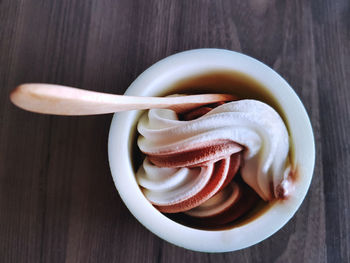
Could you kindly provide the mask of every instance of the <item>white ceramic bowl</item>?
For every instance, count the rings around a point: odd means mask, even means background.
[[[277,103],[276,106],[282,114],[290,132],[291,141],[294,146],[293,158],[298,167],[299,177],[296,183],[294,195],[286,201],[276,203],[265,212],[255,219],[243,225],[223,230],[199,230],[182,225],[169,219],[152,206],[143,195],[135,179],[135,169],[132,163],[132,150],[135,140],[136,124],[141,112],[137,111],[131,111],[115,114],[110,127],[108,150],[111,172],[118,192],[131,213],[148,229],[163,239],[176,245],[193,250],[207,252],[222,252],[238,250],[255,244],[265,239],[277,231],[290,220],[301,204],[306,194],[310,184],[313,172],[315,156],[315,149],[313,133],[308,116],[302,103],[296,94],[286,81],[273,70],[259,61],[237,52],[217,49],[197,49],[183,52],[170,56],[158,62],[146,70],[130,85],[125,94],[129,95],[152,96],[160,96],[176,92],[171,85],[181,80],[208,72],[226,70],[244,73],[262,84],[266,89],[258,92],[269,92]],[[219,93],[221,91],[216,89],[211,92]],[[235,95],[235,90],[230,91]]]

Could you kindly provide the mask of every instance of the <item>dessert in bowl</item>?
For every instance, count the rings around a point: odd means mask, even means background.
[[[200,49],[179,53],[164,59],[152,66],[139,76],[126,91],[126,95],[153,96],[165,96],[173,94],[212,93],[230,93],[237,96],[237,101],[196,109],[181,116],[169,110],[132,111],[115,114],[111,126],[109,140],[109,158],[112,175],[118,191],[129,210],[148,229],[162,238],[179,246],[198,251],[215,252],[232,251],[250,246],[270,236],[284,225],[295,213],[305,196],[312,177],[315,155],[313,134],[307,114],[300,100],[288,84],[274,71],[260,62],[237,52],[215,49]]]

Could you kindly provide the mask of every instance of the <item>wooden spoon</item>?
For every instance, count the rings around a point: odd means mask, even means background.
[[[10,95],[10,99],[16,106],[29,111],[46,114],[63,115],[90,115],[111,113],[130,110],[138,110],[156,108],[161,108],[172,109],[178,113],[185,112],[191,109],[203,105],[223,101],[227,101],[236,100],[235,96],[227,94],[211,94],[195,95],[172,97],[145,97],[137,96],[115,95],[90,91],[74,88],[57,85],[47,84],[23,84],[17,87]]]

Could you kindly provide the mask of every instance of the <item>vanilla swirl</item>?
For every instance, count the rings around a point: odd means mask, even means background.
[[[188,214],[196,215],[210,214],[225,206],[222,197],[227,196],[222,190],[228,185],[240,166],[242,179],[264,200],[272,200],[290,193],[292,185],[289,180],[289,137],[285,124],[277,112],[267,104],[256,100],[240,100],[221,105],[209,111],[201,117],[188,121],[179,120],[177,115],[174,111],[165,109],[152,109],[142,116],[138,124],[138,130],[141,135],[138,139],[138,145],[141,151],[147,155],[136,176],[139,184],[142,188],[145,195],[161,212],[176,212],[190,210]],[[226,198],[231,201],[237,199],[238,186],[233,184],[230,191],[224,190],[231,195]],[[205,212],[206,207],[211,209]]]

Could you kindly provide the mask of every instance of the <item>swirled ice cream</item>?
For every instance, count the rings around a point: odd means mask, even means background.
[[[257,100],[239,100],[219,105],[215,108],[207,107],[201,107],[186,114],[180,119],[174,111],[166,109],[152,109],[142,116],[138,124],[139,137],[138,142],[139,147],[146,157],[136,176],[146,198],[160,211],[166,213],[174,213],[183,212],[192,217],[214,219],[218,222],[226,223],[239,217],[252,207],[259,197],[266,201],[285,198],[291,193],[293,186],[290,178],[289,145],[289,137],[287,129],[279,114],[270,106]]]

